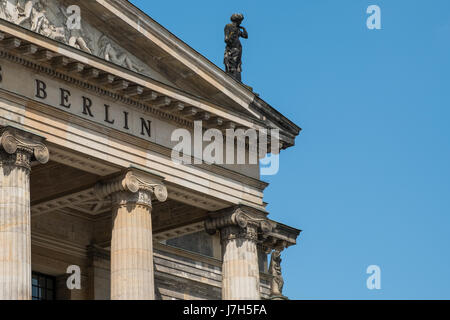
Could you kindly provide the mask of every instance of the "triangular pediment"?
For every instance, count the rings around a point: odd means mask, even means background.
[[[37,1],[33,1],[5,0],[3,6],[0,6],[0,18],[12,22],[32,31],[72,46],[116,64],[136,72],[143,74],[168,85],[175,86],[175,84],[141,60],[111,37],[110,30],[104,27],[103,29],[93,26],[89,19],[83,16],[89,16],[91,20],[94,16],[85,9],[80,9],[80,29],[70,29],[67,24],[75,21],[76,11],[71,11],[69,4],[59,0]],[[81,0],[77,5],[81,5]]]
[[[80,0],[75,3],[80,9],[81,20],[80,29],[68,27],[68,21],[75,22],[69,18],[71,14],[67,9],[74,4],[71,0],[4,0],[0,6],[0,18],[47,37],[78,49],[137,73],[144,75],[163,84],[193,96],[201,98],[248,120],[266,123],[266,127],[279,128],[282,136],[286,137],[287,146],[291,145],[301,129],[291,122],[262,100],[247,87],[231,78],[220,69],[130,3],[124,0]]]

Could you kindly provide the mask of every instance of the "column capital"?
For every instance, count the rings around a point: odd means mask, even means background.
[[[30,170],[30,161],[35,160],[42,164],[49,162],[49,151],[45,144],[44,145],[45,138],[36,135],[26,131],[13,127],[8,126],[6,127],[0,128],[0,150],[11,156],[9,160],[11,164],[24,167]]]
[[[118,175],[107,179],[97,184],[94,189],[98,199],[102,200],[107,197],[117,195],[121,195],[115,200],[121,203],[129,203],[129,202],[151,206],[151,199],[153,195],[158,201],[163,202],[167,200],[168,194],[166,186],[161,181],[138,169],[130,168]]]
[[[208,214],[209,218],[205,222],[205,229],[210,235],[215,234],[218,229],[221,233],[222,240],[238,238],[245,238],[256,241],[266,238],[272,229],[272,225],[267,217],[267,213],[263,211],[244,205],[239,205]]]

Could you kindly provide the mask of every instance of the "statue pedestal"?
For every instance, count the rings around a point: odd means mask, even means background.
[[[273,296],[269,297],[269,300],[289,300],[289,298],[285,296]]]

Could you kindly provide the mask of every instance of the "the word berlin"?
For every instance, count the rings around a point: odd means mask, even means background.
[[[82,95],[79,107],[82,114],[90,118],[95,118],[93,111],[93,104],[92,100],[88,97]],[[67,109],[72,109],[72,103],[70,100],[71,96],[71,92],[67,89],[59,88],[59,107]],[[46,83],[44,81],[35,79],[36,87],[36,92],[35,97],[41,99],[45,100],[48,96]],[[140,135],[146,137],[151,137],[151,126],[152,122],[150,120],[140,117]],[[103,104],[103,110],[104,122],[109,125],[113,125],[116,123],[116,119],[113,119],[110,114],[110,105],[106,104]],[[129,112],[123,110],[122,114],[121,125],[124,130],[130,130],[129,124],[130,126]]]

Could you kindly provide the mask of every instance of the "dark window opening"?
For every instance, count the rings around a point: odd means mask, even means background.
[[[55,300],[55,278],[53,277],[38,273],[32,272],[32,300]]]

